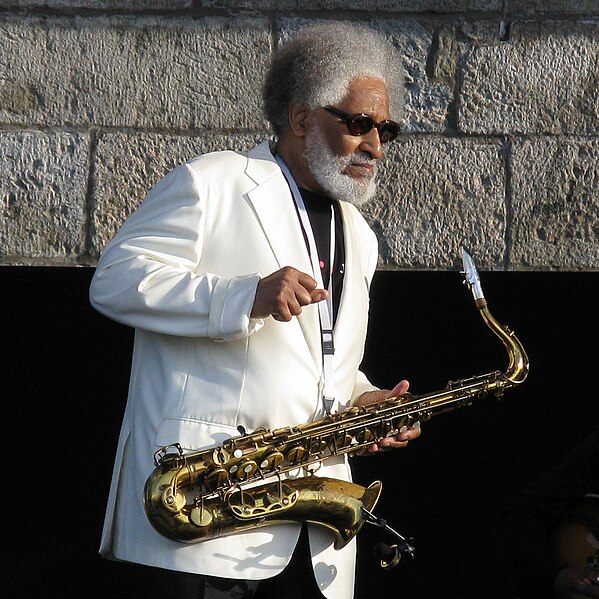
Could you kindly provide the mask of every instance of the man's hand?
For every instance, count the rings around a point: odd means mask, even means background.
[[[322,301],[328,297],[328,291],[321,289],[316,289],[317,283],[311,276],[291,267],[287,266],[266,277],[262,278],[258,284],[250,317],[255,318],[265,318],[272,315],[275,320],[287,322],[302,312],[302,306]]]
[[[554,589],[557,597],[561,599],[576,599],[584,597],[599,598],[599,576],[598,571],[585,567],[579,569],[565,568],[560,571],[555,580],[554,585]]]
[[[414,426],[410,426],[403,430],[397,431],[396,434],[388,436],[378,440],[368,447],[367,453],[373,453],[407,446],[409,440],[413,440],[421,435],[420,424],[416,423]],[[408,391],[409,385],[408,381],[402,379],[391,391],[386,389],[364,393],[358,399],[355,404],[357,406],[365,406],[402,395]]]

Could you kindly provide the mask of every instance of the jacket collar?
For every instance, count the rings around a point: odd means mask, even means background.
[[[252,179],[258,185],[260,185],[273,176],[280,174],[280,170],[274,157],[271,147],[272,142],[265,140],[248,152],[247,162],[245,170],[246,175]]]

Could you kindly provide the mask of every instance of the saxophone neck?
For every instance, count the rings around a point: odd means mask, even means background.
[[[502,341],[508,353],[509,363],[507,370],[502,374],[511,384],[518,384],[524,381],[528,375],[529,363],[525,350],[513,331],[498,322],[489,311],[484,295],[477,270],[470,255],[462,248],[463,273],[465,278],[465,282],[471,290],[475,303],[485,323]]]
[[[529,361],[525,350],[521,343],[512,330],[506,326],[499,323],[492,315],[483,299],[482,301],[477,300],[477,305],[480,313],[487,326],[500,338],[508,353],[509,361],[507,369],[503,374],[505,378],[513,384],[520,384],[526,379],[529,369]]]

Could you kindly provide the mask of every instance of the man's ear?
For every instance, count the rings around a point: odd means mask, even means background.
[[[313,116],[311,108],[306,103],[297,101],[292,103],[289,108],[289,130],[297,137],[305,137],[311,125],[312,116]]]

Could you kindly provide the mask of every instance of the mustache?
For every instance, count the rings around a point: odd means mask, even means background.
[[[357,151],[347,157],[347,164],[350,165],[360,164],[361,165],[366,165],[376,167],[378,161],[372,158],[367,152]]]

